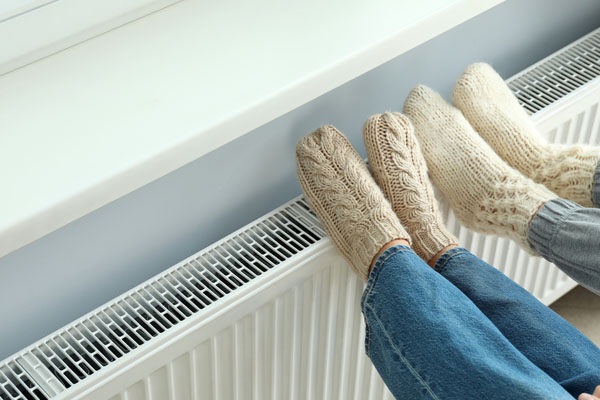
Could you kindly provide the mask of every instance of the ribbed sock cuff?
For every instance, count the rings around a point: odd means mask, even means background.
[[[538,212],[531,222],[528,229],[528,235],[527,239],[531,246],[536,252],[547,260],[552,262],[552,242],[554,237],[562,222],[567,217],[573,212],[581,208],[581,206],[574,202],[569,200],[556,198],[547,202]]]
[[[432,259],[438,253],[447,246],[453,244],[458,244],[458,239],[444,228],[430,226],[425,229],[420,230],[416,232],[410,232],[413,239],[412,247],[417,255],[426,262]]]
[[[596,207],[600,208],[600,162],[598,162],[595,172],[593,180],[592,189],[592,199],[595,206]]]

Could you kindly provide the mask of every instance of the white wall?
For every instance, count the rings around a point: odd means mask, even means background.
[[[334,124],[349,137],[362,155],[361,125],[370,114],[389,110],[400,110],[405,96],[412,86],[422,82],[448,95],[455,79],[468,64],[477,61],[488,61],[506,78],[597,27],[600,21],[600,1],[580,0],[575,4],[568,0],[508,0],[503,4],[264,126],[235,141],[35,242],[0,259],[0,360],[31,343],[263,214],[300,193],[295,176],[294,145],[300,137],[322,124]]]

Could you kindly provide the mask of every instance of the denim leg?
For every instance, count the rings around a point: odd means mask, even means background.
[[[547,260],[553,263],[573,279],[585,287],[600,295],[600,209],[583,207],[571,201],[563,199],[555,199],[546,203],[538,212],[530,224],[528,232],[528,241],[537,252]]]
[[[460,289],[522,354],[562,386],[575,397],[584,392],[592,393],[595,386],[600,383],[600,349],[568,322],[540,302],[528,292],[502,273],[463,248],[455,248],[444,253],[434,267],[450,282]]]
[[[450,400],[489,399],[573,399],[570,395],[555,381],[535,365],[513,346],[478,308],[464,294],[425,263],[408,247],[399,245],[386,250],[378,259],[371,273],[361,301],[366,327],[365,345],[367,353],[388,387],[397,399],[446,399]]]
[[[593,180],[592,193],[592,199],[595,206],[595,207],[600,208],[600,161],[597,165]]]

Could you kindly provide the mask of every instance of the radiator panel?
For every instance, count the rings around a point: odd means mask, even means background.
[[[188,351],[166,362],[152,373],[131,384],[111,399],[127,400],[158,399],[197,399],[201,400],[240,399],[393,399],[364,353],[364,323],[360,311],[359,301],[364,285],[354,274],[343,259],[329,248],[319,259],[313,261],[315,269],[311,275],[233,323],[222,327],[217,333],[197,344]],[[92,395],[90,399],[107,397]],[[328,259],[325,266],[321,259]]]

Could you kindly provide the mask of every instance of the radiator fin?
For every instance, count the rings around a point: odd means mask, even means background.
[[[589,145],[596,146],[600,145],[600,115],[598,114],[600,103],[596,100],[584,106],[576,113],[567,115],[563,118],[553,124],[555,127],[544,133],[549,143],[570,144]]]
[[[521,105],[531,114],[538,112],[584,85],[600,75],[600,30],[596,30],[567,47],[552,55],[512,78],[508,84],[517,97]]]

